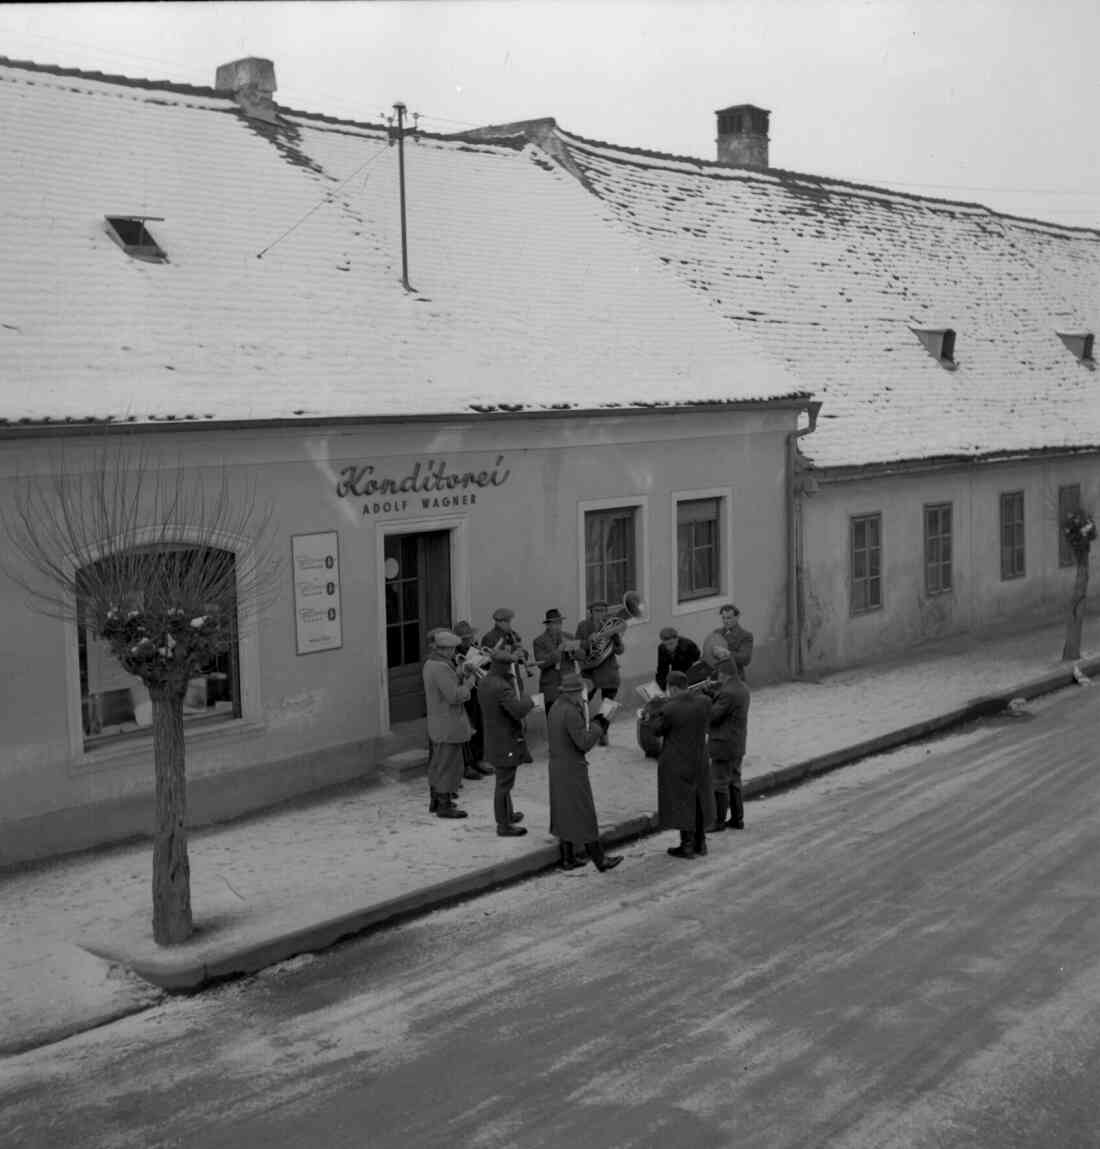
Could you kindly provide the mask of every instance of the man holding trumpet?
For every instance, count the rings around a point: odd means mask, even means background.
[[[563,631],[564,617],[558,609],[550,609],[543,620],[546,630],[534,639],[533,646],[534,661],[540,672],[539,690],[544,696],[547,713],[559,694],[563,673],[575,673],[581,644],[573,635]]]

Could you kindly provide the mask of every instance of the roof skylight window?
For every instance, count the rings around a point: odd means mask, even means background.
[[[1064,332],[1055,332],[1062,342],[1080,362],[1090,366],[1094,365],[1094,332],[1084,332],[1070,333]]]
[[[132,258],[159,263],[167,262],[168,257],[146,227],[146,222],[152,220],[162,220],[164,217],[134,216],[105,216],[107,234]]]
[[[954,329],[925,329],[911,328],[930,355],[946,368],[953,369],[957,366],[955,359],[955,351],[956,333]]]

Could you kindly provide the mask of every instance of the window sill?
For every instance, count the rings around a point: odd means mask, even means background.
[[[883,610],[883,606],[881,603],[874,606],[857,609],[850,609],[850,618],[859,618],[869,615],[873,615]]]
[[[677,617],[693,614],[715,611],[730,600],[723,592],[703,598],[693,599],[682,602],[677,602],[672,609],[672,616]]]
[[[132,736],[113,744],[98,746],[92,749],[79,752],[72,761],[72,768],[81,772],[149,765],[153,750],[153,737],[151,731],[147,734]],[[242,740],[254,737],[264,732],[266,725],[258,720],[234,719],[185,732],[185,753],[191,748],[217,739]]]

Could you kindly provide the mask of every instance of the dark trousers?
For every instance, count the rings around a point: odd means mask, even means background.
[[[484,748],[483,737],[483,721],[477,692],[475,688],[468,700],[464,703],[465,711],[474,729],[470,742],[470,756],[475,763],[482,761]]]
[[[503,828],[512,826],[513,807],[511,795],[515,782],[517,765],[508,766],[494,766],[495,782],[493,803],[495,819],[498,827]]]

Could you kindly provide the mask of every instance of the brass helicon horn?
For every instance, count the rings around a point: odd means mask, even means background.
[[[629,619],[642,617],[644,613],[644,603],[638,591],[631,590],[624,593],[620,604],[609,609],[608,616],[591,638],[590,655],[584,665],[584,669],[592,669],[600,665],[611,655],[613,635],[624,633]]]

